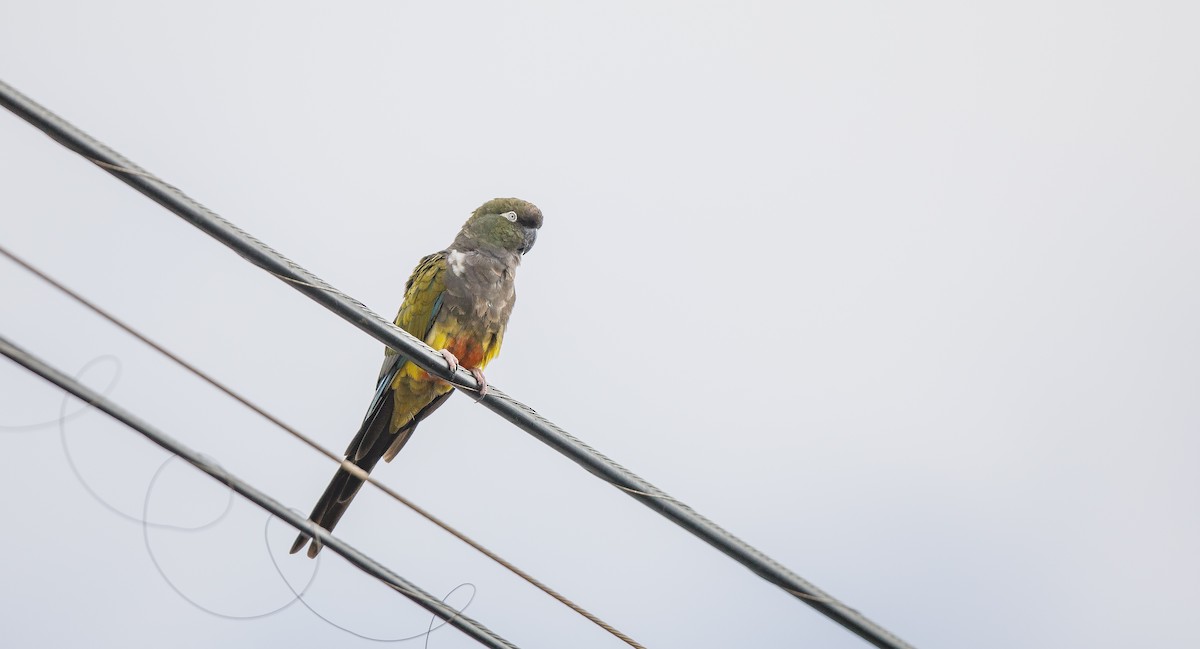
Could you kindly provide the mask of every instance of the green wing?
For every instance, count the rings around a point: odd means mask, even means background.
[[[446,256],[445,250],[427,256],[422,259],[406,283],[404,300],[394,321],[396,325],[421,340],[425,340],[436,319],[443,301],[445,290]],[[389,348],[385,353],[389,358],[398,354]],[[389,365],[385,361],[385,368]]]
[[[405,296],[394,323],[415,337],[424,341],[435,321],[442,305],[445,291],[446,253],[442,251],[423,257],[405,284]],[[390,409],[387,417],[381,417],[384,402],[389,400],[391,383],[408,358],[394,349],[387,348],[376,391],[359,432],[346,451],[347,456],[359,460],[372,448],[381,433],[389,428]]]

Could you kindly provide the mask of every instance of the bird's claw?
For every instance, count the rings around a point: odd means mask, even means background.
[[[479,384],[478,395],[480,400],[488,394],[489,386],[481,369],[473,368],[469,370]]]
[[[481,399],[488,394],[488,384],[481,369],[475,368],[469,368],[469,371],[478,383],[478,398]],[[459,361],[453,353],[446,349],[442,349],[437,351],[447,362],[451,374],[456,373],[460,367]]]
[[[457,358],[453,353],[446,349],[442,349],[437,351],[447,362],[450,373],[452,374],[456,373],[460,366],[460,364]]]

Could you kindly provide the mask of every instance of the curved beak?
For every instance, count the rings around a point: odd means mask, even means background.
[[[534,245],[537,235],[537,230],[532,228],[526,228],[524,234],[524,240],[519,252],[523,255],[527,253]]]

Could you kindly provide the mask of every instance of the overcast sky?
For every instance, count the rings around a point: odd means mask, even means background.
[[[546,223],[518,275],[518,303],[490,381],[920,648],[1197,646],[1200,593],[1200,290],[1200,40],[1200,8],[1189,2],[924,2],[288,3],[0,2],[0,77],[389,318],[417,259],[447,245],[472,209],[493,196],[520,196],[542,207]],[[11,115],[0,111],[0,242],[332,449],[343,450],[370,402],[381,345]],[[865,643],[460,394],[448,402],[378,477],[650,647],[865,647]],[[139,526],[102,507],[73,476],[56,427],[0,431],[0,629],[8,647],[378,647],[330,626],[299,605],[255,621],[222,620],[188,603],[156,572]],[[333,464],[0,258],[0,333],[73,374],[98,357],[85,379],[120,403],[294,508],[307,512],[334,471]],[[468,613],[521,647],[619,647],[623,644],[369,487],[337,528],[340,536],[433,593],[477,589]],[[299,584],[314,564],[285,554],[292,534],[240,499],[226,519],[202,532],[149,531],[151,551],[179,591],[201,606],[235,617],[265,613],[289,600],[267,553]],[[137,519],[165,452],[94,412],[67,423],[69,455],[94,492]],[[327,552],[307,602],[323,615],[366,636],[395,637],[422,633],[430,616]],[[227,492],[175,461],[149,496],[151,521],[196,526],[221,512]],[[56,420],[62,394],[12,363],[0,362],[0,426]],[[450,628],[431,637],[435,649],[477,646]]]

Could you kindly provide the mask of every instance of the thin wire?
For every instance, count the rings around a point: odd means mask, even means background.
[[[189,597],[168,575],[153,550],[149,531],[153,525],[148,522],[151,498],[154,489],[163,472],[177,457],[173,455],[165,460],[154,473],[147,486],[143,501],[142,526],[144,546],[152,564],[163,580],[178,596],[199,610],[219,618],[238,621],[261,619],[274,615],[292,606],[298,601],[303,601],[304,596],[315,582],[320,566],[319,562],[314,562],[312,573],[302,589],[298,593],[280,572],[283,582],[293,594],[293,598],[272,610],[246,615],[238,615],[220,612],[203,605]],[[175,530],[195,531],[221,520],[231,510],[233,499],[233,490],[229,490],[230,500],[225,512],[212,523],[201,527],[189,528],[173,526]],[[274,558],[268,550],[268,554],[274,563]],[[163,525],[155,525],[159,527],[168,527]]]
[[[99,504],[114,514],[131,522],[155,528],[179,531],[194,532],[210,528],[225,518],[232,509],[234,498],[233,492],[229,490],[226,504],[222,512],[209,521],[195,526],[185,526],[163,523],[151,523],[145,516],[145,511],[141,518],[124,512],[101,495],[84,476],[82,471],[76,462],[68,441],[67,426],[68,418],[65,414],[70,398],[69,394],[64,396],[60,406],[60,417],[58,421],[58,431],[64,457],[69,469],[86,492]],[[113,379],[103,395],[107,397],[107,393],[117,382],[120,376],[121,364],[115,356],[101,356],[86,363],[75,376],[75,380],[81,381],[91,367],[103,360],[111,360],[116,364],[117,370]],[[78,413],[90,410],[89,405],[85,404]]]
[[[228,488],[226,505],[222,512],[208,522],[189,526],[151,522],[149,512],[150,500],[159,479],[166,467],[179,456],[171,455],[158,468],[147,485],[141,517],[133,516],[122,511],[98,493],[84,477],[82,472],[75,462],[67,441],[66,423],[74,416],[91,411],[92,407],[86,403],[70,417],[64,414],[74,395],[65,392],[60,407],[61,415],[57,421],[65,458],[78,483],[101,505],[120,517],[139,524],[142,529],[145,549],[152,564],[165,583],[182,599],[200,611],[219,618],[238,621],[261,619],[281,612],[301,600],[315,582],[324,555],[318,555],[311,563],[313,567],[312,573],[302,589],[297,591],[288,579],[271,551],[268,534],[273,516],[268,516],[264,531],[267,554],[279,577],[293,595],[293,599],[272,610],[254,614],[242,615],[221,612],[199,603],[182,590],[169,575],[154,551],[149,529],[162,529],[180,532],[196,532],[213,527],[225,519],[232,509],[235,492]],[[431,632],[437,617],[433,615],[426,633],[402,638],[390,639],[373,638],[336,623],[315,610],[307,601],[302,601],[307,609],[324,622],[347,633],[369,640],[391,642],[413,639]],[[112,360],[117,370],[102,394],[106,397],[119,380],[121,369],[120,361],[114,356],[101,356],[88,362],[73,377],[79,382],[97,362]],[[471,586],[472,594],[468,603],[458,610],[464,611],[474,599],[475,587],[471,584],[461,584],[441,599],[443,603],[461,587]],[[436,628],[442,628],[447,623],[443,620]]]
[[[406,357],[433,376],[469,386],[479,385],[466,369],[450,373],[441,355],[411,335],[380,316],[182,192],[143,169],[0,80],[0,104],[43,132],[214,238],[251,263],[280,278],[305,295]],[[620,489],[768,581],[874,645],[887,649],[912,649],[910,645],[880,625],[816,587],[769,556],[579,440],[526,405],[515,400],[493,386],[480,403],[597,476]]]
[[[57,420],[48,420],[40,422],[21,424],[6,424],[0,423],[0,432],[23,432],[41,429],[57,422],[61,426],[67,422],[75,419],[91,410],[86,404],[77,410],[68,414],[65,410],[65,401],[60,408],[60,415]],[[121,375],[121,365],[117,356],[105,355],[96,358],[86,363],[75,377],[79,378],[95,364],[103,360],[111,360],[116,368],[112,378],[107,386],[101,391],[102,395],[107,396],[117,384]]]
[[[13,361],[109,415],[168,451],[180,457],[219,482],[229,487],[298,530],[314,536],[332,551],[432,613],[443,619],[482,644],[497,649],[516,649],[514,645],[494,633],[478,622],[445,604],[417,586],[285,506],[273,498],[227,471],[209,459],[142,420],[123,408],[21,348],[0,334],[0,353]]]
[[[384,643],[402,642],[424,636],[427,646],[429,634],[445,626],[448,623],[444,621],[434,626],[435,617],[431,617],[430,624],[425,632],[408,636],[393,638],[380,638],[363,634],[340,624],[327,617],[315,609],[302,597],[303,591],[297,592],[285,575],[273,553],[267,552],[277,573],[283,583],[312,614],[328,624],[345,632],[365,640]],[[465,587],[471,587],[471,594],[467,602],[457,610],[464,611],[472,604],[477,593],[477,589],[474,584],[466,582],[452,588],[441,600],[444,604],[456,592]],[[271,517],[264,528],[264,540],[269,541],[267,537],[271,521],[275,519]],[[316,559],[321,559],[319,554]]]
[[[645,649],[641,644],[549,586],[516,566],[365,472],[355,465],[344,460],[306,435],[276,417],[224,384],[167,349],[114,315],[64,285],[10,251],[0,244],[0,254],[99,316],[160,353],[184,369],[240,403],[315,450],[338,463],[357,477],[363,478],[403,505],[486,556],[580,615],[636,649]],[[123,516],[134,519],[118,511]]]

